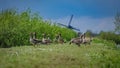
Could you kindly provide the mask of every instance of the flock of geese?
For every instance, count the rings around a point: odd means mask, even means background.
[[[46,33],[42,34],[43,39],[42,37],[42,40],[38,39],[36,39],[36,32],[31,32],[30,35],[30,43],[34,45],[34,46],[38,44],[48,44],[53,43],[53,42],[50,38],[50,37],[49,33],[48,35],[44,34]],[[64,44],[62,43],[65,43],[62,37],[61,38],[61,34],[60,33],[56,35],[54,41],[54,42]]]
[[[61,43],[61,44],[65,43],[65,42],[62,37],[61,34],[62,33],[58,33],[55,37],[54,41],[53,42],[50,38],[50,35],[46,35],[45,33],[43,34],[42,35],[43,38],[41,39],[36,39],[36,32],[31,32],[30,35],[30,43],[34,45],[32,46],[35,46],[39,44],[49,44],[54,42],[57,43]],[[86,37],[85,34],[84,32],[84,34],[77,36],[79,37],[73,38],[71,39],[69,43],[69,44],[73,43],[79,46],[81,45],[79,44],[86,44],[84,45],[89,44],[90,44],[92,40],[91,37]]]

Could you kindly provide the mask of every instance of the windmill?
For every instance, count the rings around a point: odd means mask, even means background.
[[[72,14],[69,22],[68,25],[66,25],[59,23],[58,24],[65,27],[69,29],[74,29],[72,30],[81,31],[79,29],[74,27],[70,25],[73,18],[73,16]]]

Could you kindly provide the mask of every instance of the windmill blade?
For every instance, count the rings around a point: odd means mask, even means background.
[[[67,27],[69,26],[59,23],[58,24],[65,27]]]
[[[72,14],[68,25],[70,25],[73,17],[73,16]]]
[[[73,29],[79,31],[81,30],[74,27],[70,26],[72,30]]]
[[[80,29],[74,28],[74,30],[80,31]]]

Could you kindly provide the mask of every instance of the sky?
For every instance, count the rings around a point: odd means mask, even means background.
[[[72,20],[71,25],[79,29],[80,29],[81,32],[85,32],[87,30],[92,30],[94,32],[98,32],[102,30],[103,31],[113,31],[115,27],[113,21],[114,23],[114,18],[117,12],[120,12],[120,0],[0,0],[0,10],[2,10],[10,8],[14,8],[20,10],[18,11],[23,11],[29,8],[34,12],[35,12],[39,13],[41,17],[45,20],[49,20],[56,23],[61,23],[67,25],[70,19],[70,17],[73,13],[74,16]]]

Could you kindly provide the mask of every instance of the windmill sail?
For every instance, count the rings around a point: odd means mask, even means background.
[[[73,18],[73,15],[71,15],[71,17],[69,21],[68,25],[66,25],[59,23],[58,24],[67,28],[77,30],[75,31],[80,31],[80,30],[70,25]]]
[[[58,24],[65,27],[67,27],[69,26],[59,23]]]
[[[73,16],[72,14],[68,25],[70,25],[73,18]]]

